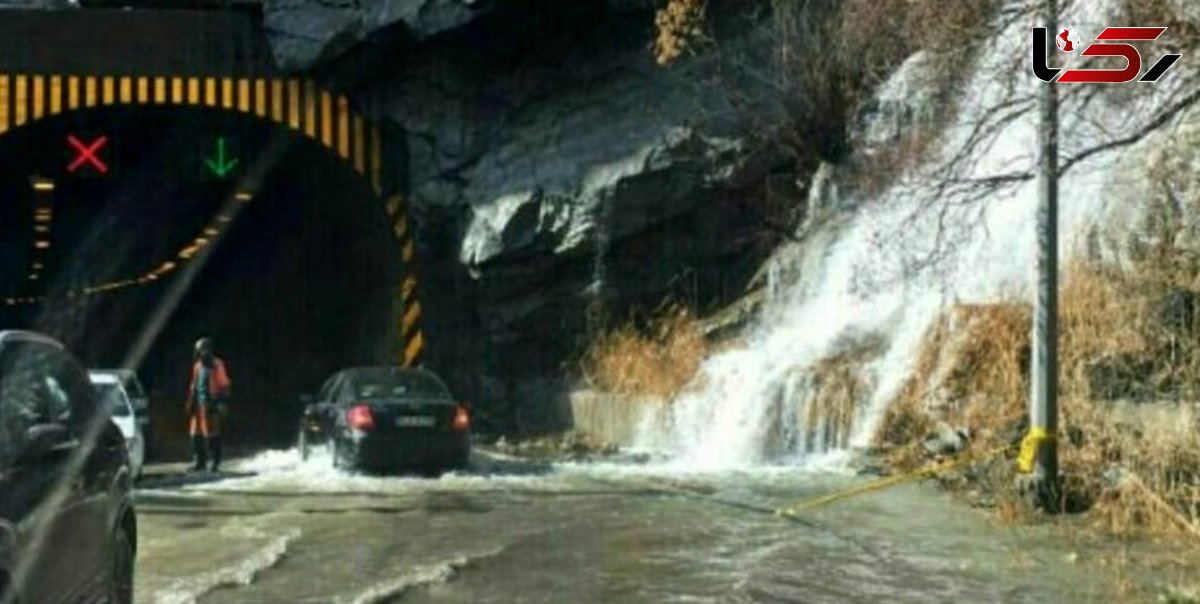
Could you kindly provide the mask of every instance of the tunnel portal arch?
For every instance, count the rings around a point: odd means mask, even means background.
[[[387,127],[357,111],[345,95],[334,94],[313,81],[301,78],[220,76],[45,73],[0,73],[0,143],[19,130],[59,116],[119,108],[168,108],[179,111],[218,111],[248,117],[282,131],[309,139],[368,183],[381,210],[386,213],[395,241],[394,249],[403,266],[398,282],[392,286],[394,315],[396,362],[404,367],[420,364],[426,344],[421,323],[416,251],[408,209],[400,188],[401,180],[390,173],[398,164]],[[82,295],[102,295],[110,290],[133,286],[164,275],[171,270],[87,289]],[[38,296],[12,296],[0,291],[0,304],[12,306],[39,302]],[[96,140],[62,141],[74,146],[81,161],[89,162],[87,150]]]

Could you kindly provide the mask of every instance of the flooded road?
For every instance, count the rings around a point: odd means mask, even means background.
[[[351,476],[336,472],[319,456],[302,463],[294,451],[267,452],[230,467],[242,477],[181,487],[143,488],[138,495],[140,531],[136,584],[138,601],[150,603],[451,602],[983,602],[1112,601],[1112,581],[1100,580],[1077,543],[1050,544],[1038,528],[1001,526],[928,486],[903,487],[842,502],[796,522],[772,515],[774,507],[844,487],[862,479],[833,474],[777,469],[698,475],[667,467],[628,464],[536,463],[479,452],[470,472],[433,479]]]

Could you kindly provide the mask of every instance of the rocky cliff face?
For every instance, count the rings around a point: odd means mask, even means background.
[[[409,191],[417,219],[427,334],[434,365],[476,402],[493,429],[540,429],[567,421],[565,367],[583,346],[589,329],[605,318],[620,319],[633,308],[649,310],[669,296],[708,306],[738,295],[771,245],[761,239],[762,223],[744,209],[767,173],[792,163],[748,134],[772,116],[770,99],[749,85],[736,91],[744,104],[733,110],[728,80],[712,84],[721,67],[714,59],[668,70],[657,66],[647,49],[654,15],[639,2],[525,2],[496,7],[458,2],[362,2],[351,5],[294,1],[269,3],[266,17],[283,64],[303,66],[361,38],[368,42],[316,68],[352,79],[362,95],[383,95],[382,111],[407,134]]]
[[[264,0],[264,27],[270,32],[277,59],[281,67],[294,70],[310,68],[345,52],[382,29],[402,27],[407,35],[422,40],[464,25],[488,12],[487,3],[481,0]]]

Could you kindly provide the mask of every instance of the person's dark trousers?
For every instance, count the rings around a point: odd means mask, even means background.
[[[218,472],[220,464],[222,460],[222,436],[212,436],[208,438],[208,452],[212,462],[211,469],[212,472]]]
[[[199,434],[192,435],[193,459],[194,461],[192,471],[201,471],[206,470],[208,454],[208,447],[204,437]]]

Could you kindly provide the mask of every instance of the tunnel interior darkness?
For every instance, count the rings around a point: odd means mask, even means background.
[[[401,273],[400,254],[382,205],[368,182],[317,142],[251,116],[202,108],[126,107],[90,109],[42,119],[0,136],[0,329],[31,328],[59,338],[90,368],[126,365],[140,341],[149,344],[136,368],[152,397],[150,414],[182,419],[179,409],[186,391],[194,339],[203,335],[213,336],[234,380],[233,418],[227,438],[245,443],[278,444],[294,435],[299,394],[314,391],[327,376],[343,366],[394,362],[393,292]],[[144,277],[169,262],[176,263],[160,277],[113,290],[80,295],[86,288]],[[159,331],[150,319],[169,302],[173,289],[183,293]],[[179,256],[199,240],[208,242],[188,259]],[[82,156],[102,138],[94,154],[103,167]],[[46,296],[32,304],[19,301],[25,296]],[[237,161],[224,177],[214,171]],[[194,280],[185,276],[195,266]]]

